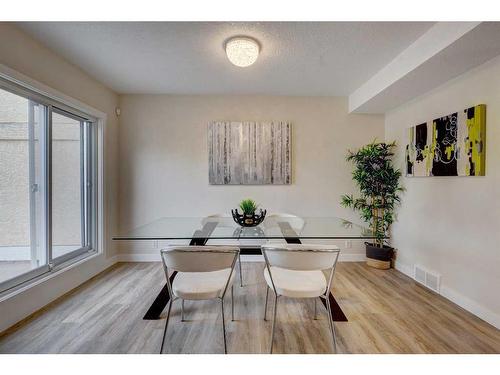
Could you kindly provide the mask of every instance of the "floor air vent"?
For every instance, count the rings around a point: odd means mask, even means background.
[[[415,280],[419,282],[420,283],[425,285],[426,273],[424,270],[417,266],[415,266]]]
[[[429,271],[425,269],[420,266],[415,266],[414,273],[414,279],[421,284],[434,291],[437,293],[440,293],[440,275]]]

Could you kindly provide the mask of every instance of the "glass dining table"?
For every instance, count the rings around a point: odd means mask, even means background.
[[[160,241],[180,243],[202,246],[208,244],[212,245],[237,244],[241,250],[241,254],[260,254],[260,245],[270,240],[283,240],[287,243],[299,244],[308,240],[350,240],[370,240],[374,238],[370,230],[364,227],[338,217],[302,217],[285,214],[267,215],[262,223],[254,227],[242,227],[234,221],[231,215],[218,215],[202,217],[164,217],[147,224],[114,236],[112,240],[121,241]],[[144,319],[159,319],[162,312],[169,300],[167,285],[165,285],[145,314]],[[330,301],[334,321],[347,321],[347,318],[332,294],[330,294]],[[171,277],[171,282],[175,276],[175,272]],[[325,300],[319,299],[325,304]]]
[[[142,226],[124,232],[114,236],[113,240],[125,240],[129,241],[142,240],[194,240],[203,242],[198,240],[238,240],[259,239],[263,240],[292,238],[304,240],[311,239],[373,239],[371,231],[364,227],[338,217],[303,217],[288,215],[269,215],[257,227],[242,227],[234,221],[231,216],[183,217],[164,217]]]

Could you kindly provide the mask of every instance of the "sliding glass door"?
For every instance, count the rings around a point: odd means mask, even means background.
[[[89,173],[91,141],[90,133],[91,123],[82,118],[53,108],[51,123],[51,163],[52,167],[51,180],[51,228],[52,258],[55,263],[60,263],[77,254],[91,249],[89,230],[91,226],[90,214],[91,184],[91,177]]]
[[[94,187],[96,152],[95,144],[96,130],[95,120],[83,114],[30,92],[0,80],[0,293],[17,286],[60,267],[82,255],[94,251],[96,234],[96,193]]]
[[[47,271],[48,267],[47,245],[44,234],[45,221],[44,212],[45,205],[44,186],[45,173],[42,140],[46,128],[45,115],[45,108],[32,102],[28,99],[4,90],[0,90],[0,285],[8,287],[24,281]]]

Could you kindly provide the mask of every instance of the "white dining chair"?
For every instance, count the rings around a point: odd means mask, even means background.
[[[204,224],[208,221],[215,219],[218,221],[218,226],[227,226],[233,228],[235,225],[231,215],[227,214],[220,213],[214,214],[207,216],[203,223]],[[216,240],[216,244],[219,245],[231,246],[235,246],[239,247],[239,241],[236,239],[224,239],[222,240]],[[240,282],[240,286],[243,287],[243,278],[242,273],[241,256],[239,252],[238,256],[239,276]],[[213,243],[213,241],[209,239],[208,243]]]
[[[304,219],[296,215],[288,213],[283,213],[273,212],[267,215],[263,223],[266,232],[271,233],[275,232],[279,227],[279,223],[282,222],[288,223],[295,233],[300,234],[304,227],[305,223]],[[265,244],[286,244],[286,241],[283,239],[269,239]]]
[[[264,320],[267,320],[267,310],[269,289],[273,290],[275,294],[274,308],[270,347],[270,352],[272,354],[277,313],[278,297],[301,298],[314,298],[316,319],[316,304],[318,298],[323,298],[326,303],[334,350],[336,353],[336,336],[329,299],[328,297],[330,293],[335,270],[340,251],[339,247],[332,245],[289,244],[285,245],[267,244],[262,246],[262,252],[264,256],[266,265],[264,272],[265,281],[267,281]]]
[[[276,223],[281,220],[284,221],[288,222],[292,228],[296,231],[300,232],[303,228],[305,224],[305,223],[304,219],[296,215],[288,213],[272,212],[266,215],[266,219],[270,219],[268,221],[273,221]]]
[[[162,263],[167,281],[167,287],[170,298],[160,352],[162,354],[168,326],[172,305],[177,299],[181,299],[181,320],[184,320],[184,300],[204,300],[219,299],[221,303],[222,325],[224,349],[224,353],[227,353],[224,307],[224,298],[229,287],[231,287],[231,316],[234,321],[234,295],[233,291],[234,269],[239,253],[239,248],[227,246],[172,246],[161,250]],[[170,282],[169,271],[178,271],[172,283]]]

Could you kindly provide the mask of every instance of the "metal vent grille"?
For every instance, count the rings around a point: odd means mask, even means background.
[[[421,268],[417,266],[415,266],[415,280],[420,283],[425,285],[426,276],[426,272]]]
[[[432,290],[433,290],[438,293],[440,292],[440,276],[429,272],[427,272],[426,275],[426,286]]]
[[[427,270],[420,266],[416,265],[414,271],[414,279],[421,284],[434,291],[440,294],[440,282],[441,276],[438,274]]]

